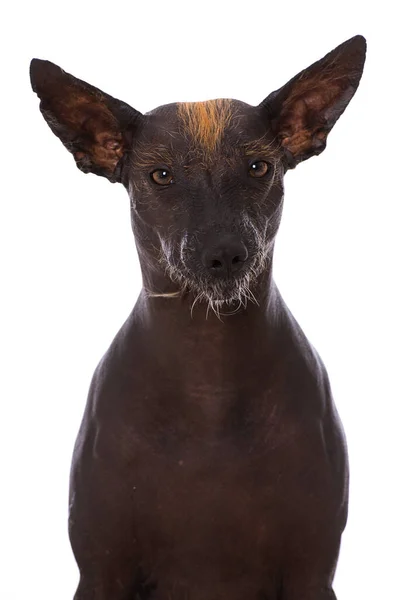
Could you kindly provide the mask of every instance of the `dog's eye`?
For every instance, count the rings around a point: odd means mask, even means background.
[[[259,178],[264,177],[267,173],[269,169],[269,166],[267,162],[263,161],[256,161],[251,164],[249,169],[249,173],[252,177]]]
[[[155,169],[150,175],[150,176],[153,181],[154,182],[159,185],[165,186],[170,184],[173,183],[173,177],[171,172],[165,169]]]

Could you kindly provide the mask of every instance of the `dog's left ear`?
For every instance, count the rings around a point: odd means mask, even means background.
[[[120,181],[124,157],[129,151],[133,134],[142,116],[138,111],[87,83],[65,72],[58,66],[48,61],[33,59],[30,68],[31,86],[40,98],[40,110],[51,129],[73,155],[79,169],[84,172],[104,176],[112,182]]]
[[[302,161],[314,155],[320,154],[325,149],[327,136],[337,120],[344,111],[357,89],[363,70],[366,51],[366,39],[361,36],[355,36],[339,46],[320,60],[301,72],[281,88],[268,96],[260,105],[267,110],[275,134],[285,153],[287,167],[292,168]]]

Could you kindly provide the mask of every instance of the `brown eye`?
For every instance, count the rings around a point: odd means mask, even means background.
[[[249,169],[249,173],[252,177],[259,178],[260,178],[266,175],[269,169],[269,166],[267,162],[263,161],[256,161],[251,164]]]
[[[157,169],[151,173],[150,176],[151,178],[156,184],[164,186],[171,184],[173,181],[173,177],[171,172],[165,169]]]

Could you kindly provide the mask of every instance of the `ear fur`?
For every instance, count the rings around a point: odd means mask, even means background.
[[[355,36],[333,50],[323,58],[298,74],[285,85],[268,96],[260,105],[266,110],[271,121],[273,130],[284,151],[288,168],[293,168],[300,162],[314,155],[318,155],[325,149],[327,136],[335,123],[344,111],[357,89],[362,75],[366,51],[366,42],[363,36]]]
[[[120,169],[122,158],[130,146],[130,139],[136,124],[141,115],[127,104],[108,95],[96,88],[63,71],[60,67],[48,61],[33,59],[30,68],[31,86],[41,100],[40,109],[48,125],[73,155],[79,169],[86,173],[90,172],[106,177],[112,182],[120,181]]]

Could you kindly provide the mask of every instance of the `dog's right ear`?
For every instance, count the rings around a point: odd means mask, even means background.
[[[86,173],[90,172],[104,176],[112,182],[120,181],[121,167],[124,155],[129,150],[133,133],[142,115],[125,103],[110,96],[65,72],[58,66],[48,61],[33,59],[30,68],[31,86],[41,100],[40,109],[48,125],[73,155],[79,169]]]
[[[281,88],[268,96],[260,105],[267,110],[273,131],[284,152],[286,163],[289,169],[295,167],[298,163],[322,152],[326,145],[327,136],[357,90],[363,71],[366,52],[366,39],[358,34],[334,49],[323,58],[301,72]]]

